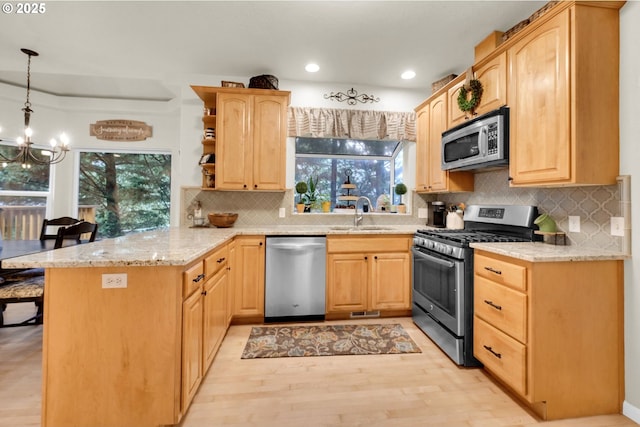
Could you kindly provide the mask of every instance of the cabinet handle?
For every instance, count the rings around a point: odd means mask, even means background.
[[[196,283],[200,281],[205,278],[205,274],[201,274],[199,275],[195,278],[193,280],[194,283]]]
[[[490,306],[498,310],[502,310],[502,306],[496,304],[491,301],[488,300],[484,300],[485,303]]]
[[[484,267],[486,271],[487,270],[491,272],[496,274],[500,275],[503,273],[499,270],[497,270],[491,267]]]
[[[500,353],[495,352],[492,348],[492,347],[485,345],[483,345],[484,348],[496,357],[500,359],[502,357]]]
[[[225,261],[226,258],[224,257],[220,258],[217,260],[217,263],[221,263]]]
[[[513,181],[513,177],[509,176],[508,179],[508,181]]]
[[[207,295],[207,291],[205,291],[207,290],[203,291],[202,290],[201,295],[206,296]]]

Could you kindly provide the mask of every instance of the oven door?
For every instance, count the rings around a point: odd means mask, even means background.
[[[421,248],[413,247],[413,302],[444,326],[453,334],[459,337],[464,335],[465,316],[464,303],[465,286],[464,261],[446,256]]]

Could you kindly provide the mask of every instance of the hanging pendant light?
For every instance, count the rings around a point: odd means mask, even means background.
[[[30,97],[30,65],[32,56],[39,56],[39,54],[32,50],[23,48],[20,50],[28,56],[27,77],[27,88],[26,101],[22,110],[24,113],[24,135],[13,141],[17,144],[18,152],[15,157],[8,157],[0,153],[0,159],[5,167],[10,163],[21,163],[23,168],[30,168],[32,164],[37,164],[42,165],[59,163],[65,158],[66,154],[69,150],[69,139],[64,133],[60,135],[59,140],[54,138],[50,140],[50,148],[41,150],[40,154],[37,154],[33,148],[33,144],[32,139],[33,131],[30,125],[31,114],[34,112],[31,108]]]

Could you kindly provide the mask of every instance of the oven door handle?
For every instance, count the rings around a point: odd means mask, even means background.
[[[415,256],[422,258],[427,259],[432,262],[446,267],[448,268],[452,268],[455,266],[454,262],[438,258],[431,255],[426,254],[412,247],[412,251]]]

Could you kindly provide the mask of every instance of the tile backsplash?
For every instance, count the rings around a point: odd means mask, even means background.
[[[437,195],[413,195],[409,205],[410,214],[365,214],[364,225],[414,224],[418,227],[426,224],[426,219],[418,218],[417,212],[421,208],[427,208],[430,201],[441,200],[448,204],[509,204],[536,205],[541,213],[547,213],[556,221],[559,231],[567,232],[567,244],[617,251],[628,251],[627,242],[624,237],[610,236],[610,217],[615,216],[626,216],[630,210],[630,201],[622,201],[620,185],[552,188],[510,188],[508,182],[508,171],[504,169],[475,174],[475,191],[471,193],[457,193]],[[181,224],[191,224],[186,215],[193,211],[193,204],[198,199],[202,204],[203,212],[238,212],[239,216],[236,225],[241,226],[280,225],[350,225],[353,221],[353,214],[297,214],[293,212],[294,193],[291,189],[284,192],[241,192],[203,191],[198,188],[183,187],[181,197]],[[581,221],[581,231],[568,233],[568,216],[579,216]],[[285,217],[280,219],[279,214],[281,207],[285,212]]]
[[[620,185],[549,188],[509,188],[508,169],[496,171],[475,173],[475,191],[471,193],[445,194],[437,198],[448,204],[464,203],[469,204],[489,204],[536,205],[540,213],[546,213],[554,219],[559,230],[567,233],[568,244],[614,251],[626,251],[624,238],[610,235],[610,217],[625,216]],[[568,216],[580,216],[581,232],[568,232]],[[437,200],[432,196],[431,200]],[[625,230],[628,234],[631,230]]]

